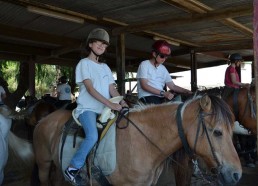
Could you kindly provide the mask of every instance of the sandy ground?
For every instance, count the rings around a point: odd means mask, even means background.
[[[6,174],[4,182],[2,186],[30,186],[30,179],[22,177],[22,175],[19,176],[17,171],[13,170],[9,170]],[[237,185],[238,186],[257,186],[258,170],[258,166],[257,164],[256,168],[251,168],[243,167],[243,175],[240,181]],[[175,185],[174,176],[171,176],[171,172],[170,171],[166,171],[168,172],[162,174],[157,185],[158,186],[171,186]],[[195,182],[193,178],[192,180],[192,184],[191,185],[196,186],[209,185],[199,181]]]

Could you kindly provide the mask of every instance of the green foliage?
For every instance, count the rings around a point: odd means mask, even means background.
[[[46,93],[50,93],[53,86],[56,85],[56,80],[57,76],[56,71],[56,67],[55,65],[37,64],[36,65],[36,69],[35,67],[36,72],[35,76],[35,81],[36,97],[40,98],[42,96]]]
[[[45,94],[50,93],[53,87],[53,86],[57,85],[58,81],[57,83],[58,78],[62,75],[66,75],[70,80],[72,77],[72,68],[60,66],[43,64],[36,64],[35,67],[35,89],[36,97],[39,98]],[[0,76],[1,76],[6,80],[8,84],[8,88],[10,92],[14,92],[17,88],[19,80],[17,79],[20,71],[19,72],[20,63],[15,61],[0,61]],[[29,92],[27,90],[26,95],[29,95]]]
[[[19,62],[11,61],[1,61],[0,66],[0,74],[3,78],[3,79],[7,81],[9,90],[10,92],[14,92],[17,88],[18,82],[17,78],[19,73],[19,68],[20,64]]]

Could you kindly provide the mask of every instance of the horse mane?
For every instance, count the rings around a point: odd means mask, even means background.
[[[209,95],[210,98],[212,103],[213,109],[214,114],[215,112],[215,117],[216,121],[226,121],[224,122],[228,125],[226,126],[230,126],[234,123],[234,119],[233,114],[230,108],[226,102],[220,98],[216,96],[212,95]]]
[[[219,97],[213,94],[207,94],[210,98],[212,105],[214,115],[214,119],[217,121],[225,121],[225,122],[228,126],[232,125],[234,121],[233,114],[230,109],[227,103],[224,101]],[[150,104],[146,105],[140,102],[138,102],[138,104],[133,107],[135,108],[130,109],[130,112],[140,112],[149,109],[157,109],[166,105],[173,105],[171,104],[177,105],[181,103],[182,102],[169,102],[157,105],[153,104]],[[202,94],[195,94],[195,95],[185,101],[182,110],[183,113],[184,111],[187,106],[188,105],[195,101],[199,100],[204,95]],[[199,108],[199,113],[201,110],[201,108]]]
[[[178,104],[182,102],[177,102],[177,101],[175,102],[168,102],[160,104],[156,105],[158,104],[143,104],[142,102],[138,102],[133,108],[130,108],[129,112],[140,112],[144,110],[158,107],[161,107],[165,105]]]
[[[206,93],[206,95],[208,95],[211,101],[213,111],[214,115],[216,121],[223,121],[229,126],[233,124],[234,120],[233,114],[230,108],[226,102],[220,97],[219,98],[216,94],[210,93]],[[199,99],[205,94],[197,94],[199,95],[194,95],[193,98],[190,99],[186,101],[182,110],[189,104],[194,101]],[[200,113],[201,109],[201,107],[199,111]]]

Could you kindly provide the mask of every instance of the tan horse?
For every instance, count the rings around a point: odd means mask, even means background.
[[[128,127],[121,129],[116,129],[116,135],[117,157],[115,171],[107,177],[110,184],[119,186],[124,185],[155,185],[163,168],[164,162],[169,156],[183,146],[182,139],[185,146],[189,146],[189,150],[195,155],[199,155],[206,163],[209,168],[216,169],[218,174],[218,181],[227,184],[235,184],[240,180],[242,173],[241,164],[232,142],[232,136],[233,114],[225,103],[217,97],[201,96],[192,99],[179,106],[179,103],[172,103],[159,105],[143,106],[139,110],[133,109],[116,125]],[[58,148],[62,131],[64,124],[71,116],[71,112],[63,110],[57,110],[41,120],[35,129],[34,134],[34,146],[35,156],[39,169],[39,175],[41,186],[50,185],[49,173],[52,161],[55,165],[57,170],[61,170],[59,163]],[[177,129],[181,128],[180,133],[180,137]]]
[[[245,128],[253,134],[256,135],[257,133],[256,118],[255,113],[256,115],[255,91],[255,87],[251,85],[250,89],[244,88],[237,90],[232,89],[232,93],[231,91],[225,100],[225,101],[228,105],[234,114],[235,116],[235,120],[239,122]],[[177,166],[177,164],[174,164],[174,168],[176,179],[177,185],[183,186],[188,185],[189,181],[190,179],[191,181],[192,172],[191,167],[192,169],[192,162],[189,163],[189,159],[184,152],[185,151],[180,151],[179,153],[175,154],[174,158],[178,161],[179,161],[182,166]],[[201,94],[205,94],[206,93],[218,96],[219,97],[223,97],[222,95],[223,89],[225,87],[218,87],[214,88],[208,89],[198,92]],[[249,147],[244,147],[247,148],[251,148]],[[238,138],[234,139],[235,140]]]

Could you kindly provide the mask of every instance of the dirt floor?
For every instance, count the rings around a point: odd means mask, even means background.
[[[22,176],[16,175],[19,173],[13,169],[12,171],[9,170],[6,174],[6,176],[4,182],[2,186],[30,186],[30,179]],[[243,167],[243,174],[241,179],[237,186],[257,186],[258,172],[258,166],[257,164],[256,168],[251,168]],[[171,186],[175,185],[174,179],[172,175],[171,177],[171,172],[167,172],[166,174],[162,174],[162,175],[159,180],[158,185],[159,186]],[[192,182],[191,186],[196,186],[209,185],[200,182]]]
[[[243,174],[242,178],[239,183],[238,185],[241,186],[257,186],[258,184],[258,165],[256,165],[256,168],[251,168],[243,167]]]

